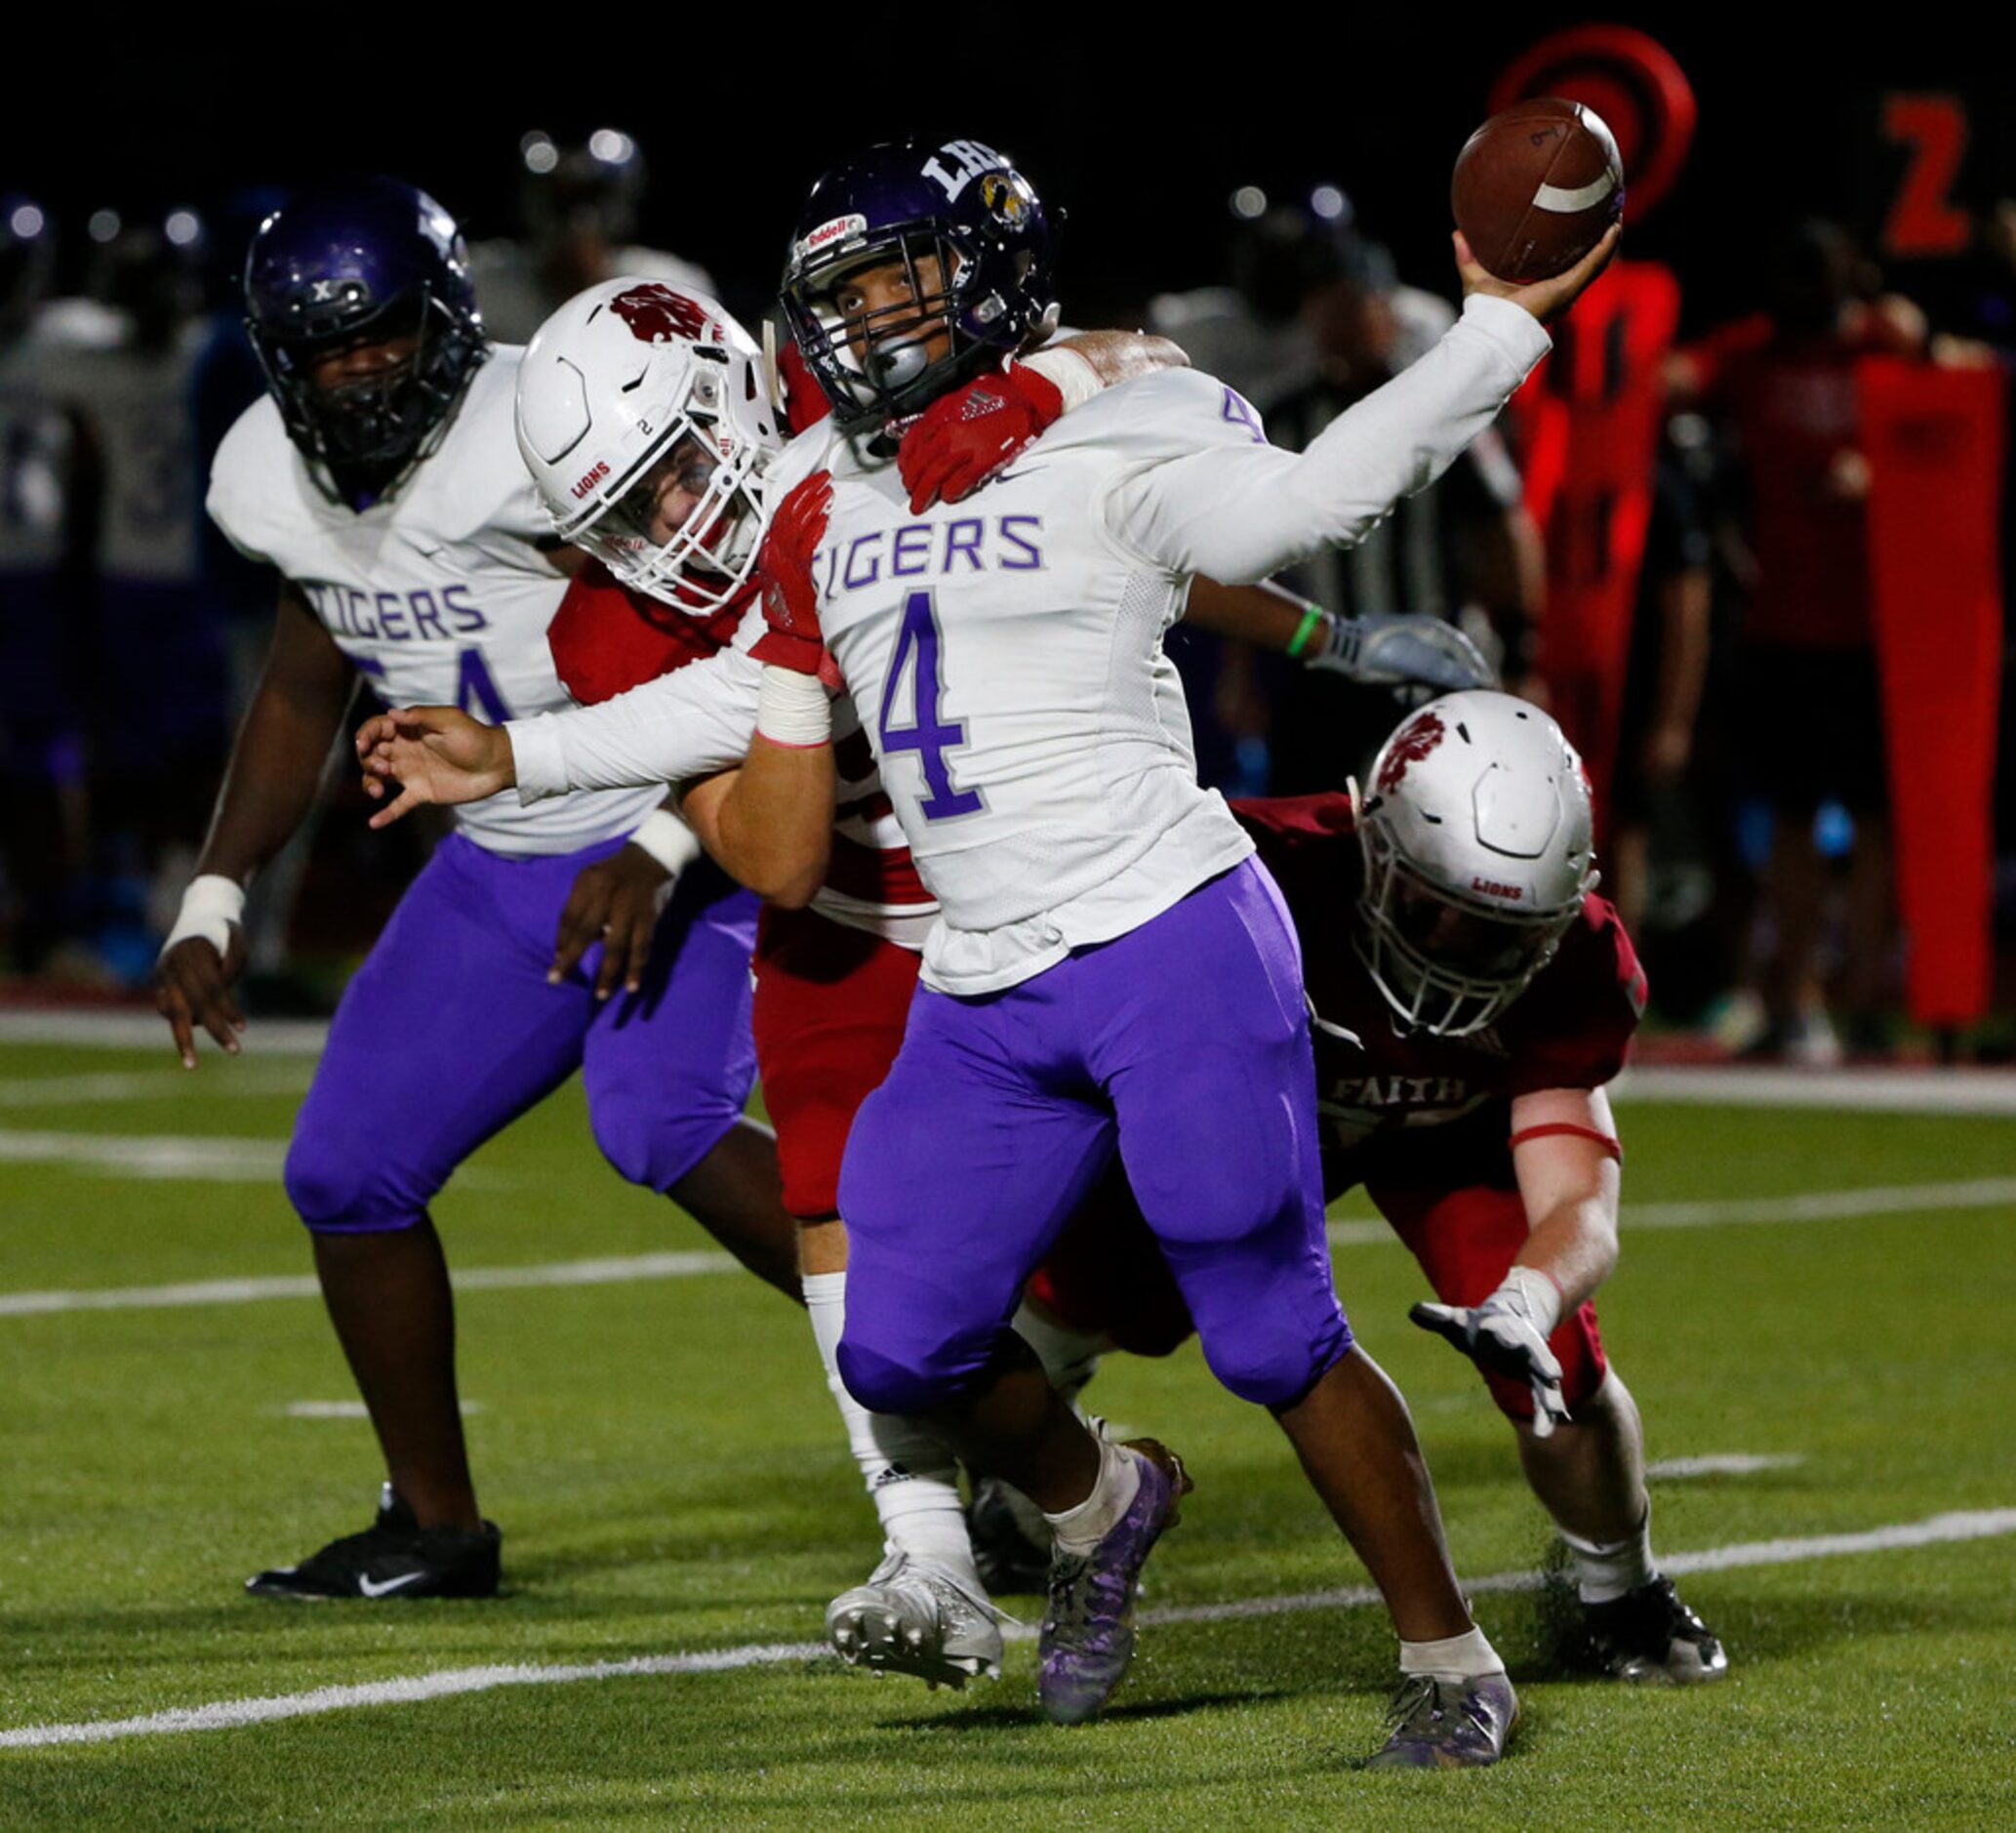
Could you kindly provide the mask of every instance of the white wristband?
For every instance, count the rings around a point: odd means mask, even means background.
[[[831,701],[823,683],[816,676],[767,664],[762,671],[755,732],[771,743],[791,749],[807,749],[830,744],[832,736]]]
[[[660,808],[651,812],[630,835],[628,841],[649,855],[675,878],[700,856],[703,849],[699,840],[684,821],[667,809]]]
[[[1084,405],[1105,390],[1105,385],[1090,360],[1071,348],[1058,346],[1016,360],[1019,365],[1034,370],[1058,387],[1063,396],[1063,411],[1067,413]]]
[[[201,937],[211,943],[222,960],[228,952],[230,926],[241,925],[247,893],[239,882],[222,875],[206,874],[194,878],[184,892],[177,917],[162,946],[161,956],[190,937]]]
[[[1516,1295],[1541,1337],[1550,1338],[1558,1325],[1564,1295],[1553,1280],[1542,1270],[1515,1264],[1510,1270],[1498,1289],[1500,1293]]]

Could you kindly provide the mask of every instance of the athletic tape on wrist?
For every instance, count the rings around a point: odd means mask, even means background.
[[[192,880],[183,895],[178,916],[161,948],[161,956],[190,937],[201,937],[211,943],[222,959],[228,951],[230,926],[242,924],[246,896],[245,888],[235,880],[221,875],[205,874]]]
[[[668,809],[661,808],[651,812],[629,837],[629,842],[647,853],[674,878],[700,856],[703,847],[688,826]]]
[[[832,743],[831,699],[818,677],[774,665],[763,667],[756,722],[756,733],[770,743],[792,749],[809,749]]]
[[[1016,360],[1016,365],[1033,370],[1057,387],[1063,397],[1063,411],[1067,413],[1084,405],[1102,392],[1105,386],[1091,362],[1077,351],[1060,346]]]

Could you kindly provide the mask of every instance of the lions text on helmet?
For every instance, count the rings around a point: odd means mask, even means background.
[[[830,171],[812,190],[790,246],[782,293],[787,322],[810,368],[831,402],[836,428],[850,435],[872,432],[919,412],[938,396],[1046,335],[1056,324],[1053,221],[1031,186],[1004,156],[978,142],[959,139],[940,145],[909,140],[873,147]]]
[[[736,321],[707,297],[630,276],[603,283],[576,297],[544,323],[527,350],[518,381],[515,426],[519,448],[559,536],[598,557],[623,582],[685,611],[711,612],[734,600],[749,585],[762,526],[760,477],[784,440],[755,344]]]
[[[1537,708],[1507,694],[1477,691],[1445,696],[1419,711],[1393,733],[1377,756],[1359,824],[1365,866],[1361,927],[1352,939],[1365,966],[1402,1027],[1446,1037],[1472,1036],[1494,1022],[1552,957],[1598,878],[1593,866],[1591,795],[1582,762],[1555,723]]]
[[[389,493],[437,443],[470,378],[489,352],[469,275],[465,245],[453,218],[426,193],[392,179],[370,177],[343,181],[294,196],[262,223],[248,250],[245,284],[248,332],[291,438],[319,471],[318,480],[333,497],[357,509]]]

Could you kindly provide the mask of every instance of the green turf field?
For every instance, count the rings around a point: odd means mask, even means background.
[[[1667,1554],[1740,1549],[1682,1588],[1730,1645],[1734,1674],[1698,1694],[1633,1691],[1571,1677],[1551,1662],[1532,1594],[1481,1593],[1478,1613],[1512,1664],[1528,1715],[1512,1760],[1488,1774],[1365,1776],[1393,1662],[1379,1611],[1337,1606],[1148,1627],[1130,1684],[1101,1725],[1066,1731],[1034,1720],[1032,1648],[1013,1645],[1005,1680],[959,1695],[854,1674],[810,1653],[827,1598],[865,1575],[878,1549],[799,1316],[739,1273],[464,1293],[460,1306],[464,1384],[485,1507],[504,1526],[508,1598],[491,1604],[288,1607],[242,1598],[243,1576],[367,1523],[378,1474],[366,1424],[288,1410],[352,1394],[318,1303],[302,1296],[23,1313],[16,1295],[304,1276],[308,1257],[272,1174],[307,1064],[269,1054],[182,1075],[160,1053],[11,1044],[0,1049],[1,1360],[0,1734],[479,1668],[553,1669],[728,1650],[716,1670],[590,1676],[156,1735],[0,1750],[0,1824],[496,1826],[1154,1826],[2006,1825],[2016,1822],[2016,1429],[2009,1423],[2016,1209],[1909,1201],[1888,1214],[1761,1223],[1675,1205],[2010,1177],[2016,1123],[2000,1120],[1629,1106],[1625,1264],[1603,1301],[1606,1340],[1643,1406],[1654,1459],[1742,1454],[1777,1464],[1655,1483],[1656,1540]],[[1090,1398],[1186,1453],[1198,1487],[1149,1571],[1151,1609],[1279,1599],[1362,1582],[1267,1419],[1216,1391],[1192,1349],[1166,1364],[1109,1362]],[[516,1267],[704,1246],[694,1226],[602,1168],[571,1089],[482,1153],[437,1211],[459,1269]],[[1509,1435],[1457,1357],[1404,1323],[1419,1281],[1402,1251],[1351,1239],[1338,1248],[1339,1282],[1359,1332],[1410,1396],[1435,1471],[1460,1570],[1473,1578],[1533,1568],[1543,1557],[1541,1519],[1516,1480]],[[1972,1511],[2004,1513],[1939,1527],[1917,1547],[1883,1545],[1877,1531]],[[1785,1545],[1826,1536],[1869,1535],[1847,1554]]]

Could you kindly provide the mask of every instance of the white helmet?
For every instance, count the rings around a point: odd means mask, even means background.
[[[623,581],[685,611],[710,612],[733,600],[752,573],[763,523],[758,478],[783,442],[760,353],[744,329],[708,297],[628,275],[578,294],[544,323],[525,352],[517,381],[515,425],[519,448],[559,536],[601,559]],[[692,503],[668,532],[659,511],[668,490],[677,487]]]
[[[1353,946],[1404,1027],[1446,1037],[1470,1036],[1495,1021],[1553,955],[1593,886],[1591,792],[1581,760],[1553,720],[1531,704],[1501,692],[1466,691],[1435,699],[1407,718],[1387,741],[1373,763],[1371,790],[1357,817],[1365,873]]]

